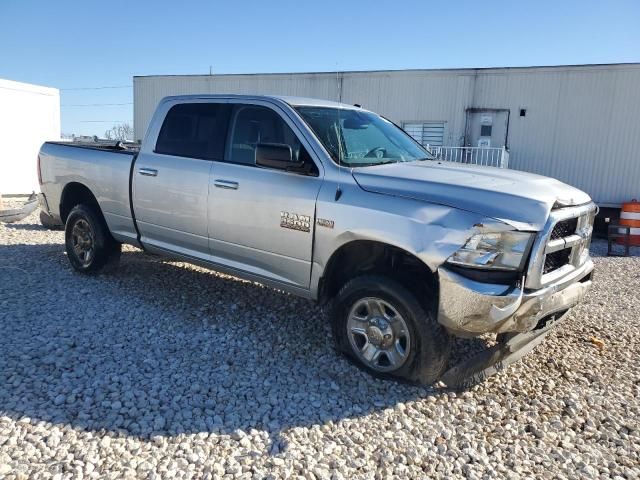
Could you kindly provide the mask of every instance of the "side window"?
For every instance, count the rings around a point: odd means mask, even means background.
[[[224,159],[224,145],[226,136],[230,106],[226,104],[206,103],[186,103],[173,106],[168,112],[160,131],[154,152],[162,154],[205,159]]]
[[[230,142],[229,161],[233,163],[255,165],[255,153],[256,145],[260,143],[273,143],[289,145],[292,149],[294,161],[300,160],[312,162],[308,154],[295,134],[280,116],[269,108],[254,106],[237,106],[235,112],[232,130],[232,137]]]

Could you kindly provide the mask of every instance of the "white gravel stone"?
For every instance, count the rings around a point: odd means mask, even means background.
[[[322,312],[311,302],[186,264],[164,261],[125,247],[119,269],[87,278],[73,272],[64,256],[63,232],[42,229],[34,215],[17,224],[0,227],[0,477],[15,478],[422,478],[426,477],[471,478],[638,478],[640,474],[640,371],[637,367],[640,350],[640,258],[607,258],[605,243],[594,241],[596,271],[593,290],[548,339],[520,362],[466,392],[453,394],[434,388],[415,387],[374,379],[334,353]],[[593,337],[605,342],[601,351],[589,340]]]

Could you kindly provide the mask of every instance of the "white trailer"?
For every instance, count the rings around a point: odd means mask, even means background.
[[[36,165],[38,152],[42,144],[47,141],[60,139],[60,95],[58,89],[0,79],[0,194],[25,194],[39,190]]]

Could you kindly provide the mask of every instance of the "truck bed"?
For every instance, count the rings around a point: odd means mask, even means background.
[[[45,198],[49,214],[56,220],[64,221],[65,212],[59,211],[63,197],[74,188],[86,187],[95,198],[99,205],[109,228],[115,238],[121,241],[131,241],[137,238],[130,202],[130,180],[132,166],[137,154],[137,149],[122,148],[114,143],[106,144],[77,144],[66,142],[46,142],[41,148],[39,156],[40,160],[41,188]]]

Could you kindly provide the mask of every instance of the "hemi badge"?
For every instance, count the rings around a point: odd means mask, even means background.
[[[332,220],[325,219],[321,218],[317,218],[317,219],[316,223],[320,226],[321,226],[332,229],[334,228],[334,221]]]

